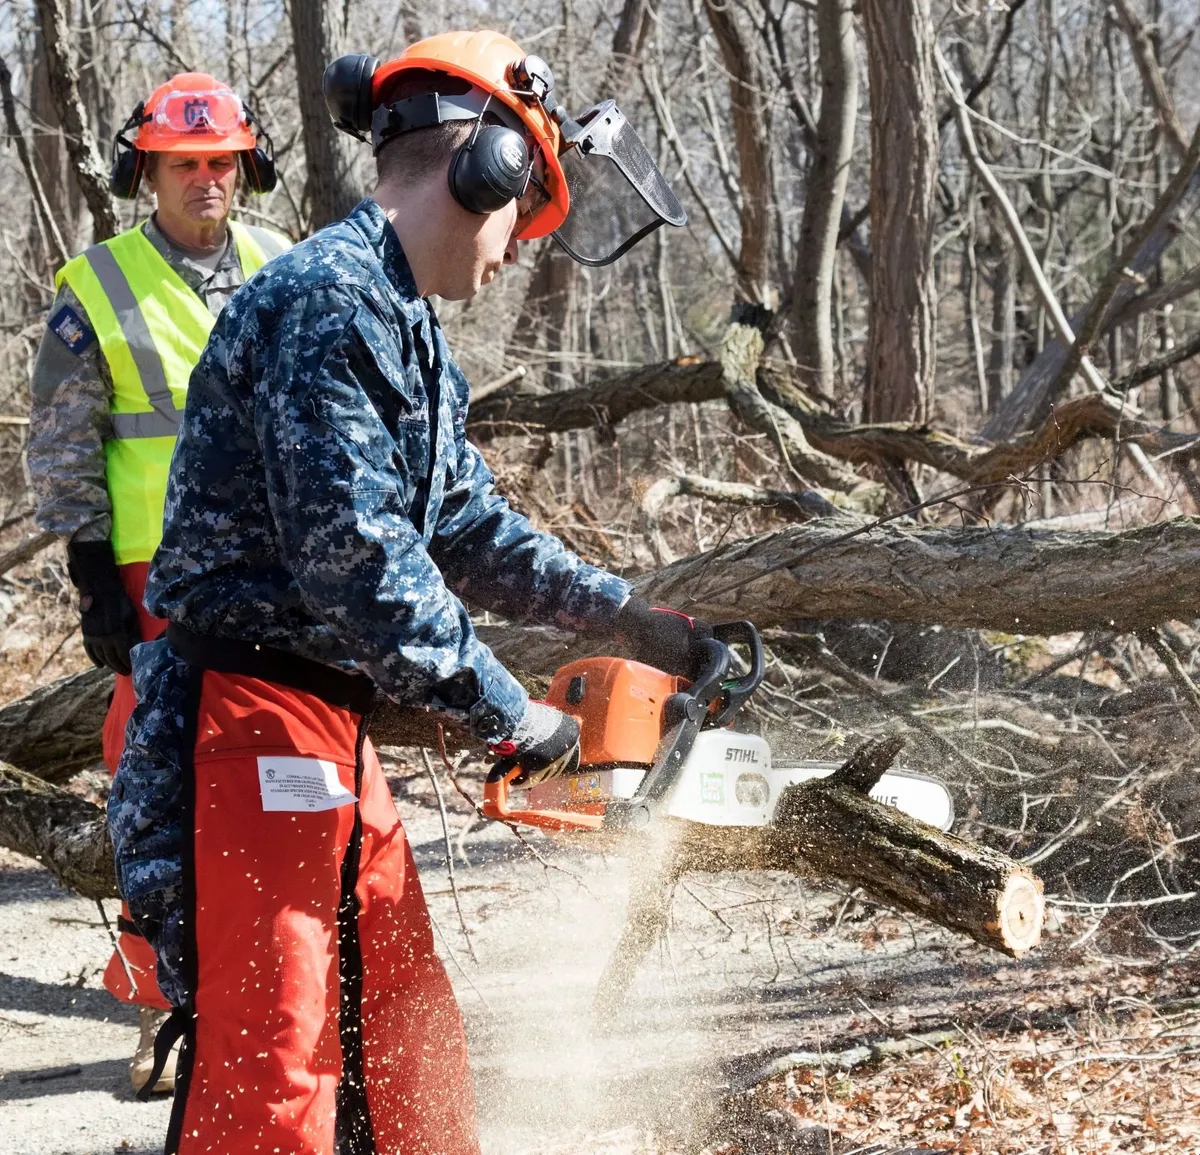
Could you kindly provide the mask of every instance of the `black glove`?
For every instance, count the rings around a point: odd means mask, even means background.
[[[712,628],[708,623],[671,609],[652,607],[640,598],[630,597],[616,616],[615,631],[619,641],[629,649],[635,659],[668,673],[694,679],[706,659],[699,643],[712,638]]]
[[[578,767],[580,754],[580,731],[576,719],[542,702],[530,700],[525,713],[511,738],[492,747],[492,752],[501,756],[496,768],[503,772],[520,765],[522,773],[512,784],[527,786],[536,784],[560,775],[573,773]]]
[[[95,666],[109,668],[118,674],[131,674],[130,649],[142,641],[138,616],[123,587],[110,541],[68,542],[68,573],[80,596],[81,626],[85,652]]]

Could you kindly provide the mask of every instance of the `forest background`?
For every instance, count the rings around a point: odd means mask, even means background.
[[[135,0],[6,0],[0,11],[4,149],[0,158],[0,536],[0,697],[14,700],[0,730],[8,819],[0,819],[0,845],[42,855],[68,884],[101,892],[112,885],[71,839],[93,816],[41,828],[42,781],[95,804],[103,785],[84,776],[88,745],[38,747],[29,718],[64,720],[63,702],[100,701],[104,681],[86,670],[61,546],[37,531],[24,461],[29,373],[62,259],[148,213],[151,202],[115,203],[105,189],[109,142],[136,102],[173,71],[208,70],[242,93],[272,135],[281,181],[268,197],[239,196],[238,214],[299,239],[346,211],[371,188],[370,151],[332,130],[319,93],[324,63],[346,50],[391,57],[414,39],[453,27],[496,27],[550,61],[568,109],[616,95],[689,210],[685,229],[662,229],[610,268],[580,268],[548,241],[523,246],[520,263],[472,301],[438,308],[473,390],[471,429],[512,501],[588,558],[636,578],[647,594],[715,618],[750,617],[767,629],[772,661],[757,720],[790,754],[823,755],[894,728],[908,736],[908,760],[954,783],[963,831],[1038,866],[1073,949],[1153,966],[1189,964],[1200,937],[1194,777],[1200,752],[1197,630],[1200,354],[1200,48],[1194,0],[632,0],[598,3],[150,2]],[[481,620],[501,656],[523,672],[543,676],[578,644],[552,633]]]

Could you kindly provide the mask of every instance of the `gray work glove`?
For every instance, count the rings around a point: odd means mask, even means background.
[[[542,702],[532,700],[510,739],[492,746],[491,751],[499,757],[495,770],[502,773],[519,766],[523,772],[512,784],[525,786],[534,785],[556,776],[573,773],[578,767],[580,754],[580,735],[578,723],[574,718]]]

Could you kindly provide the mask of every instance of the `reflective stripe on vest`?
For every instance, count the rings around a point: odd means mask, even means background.
[[[112,507],[112,541],[118,564],[149,560],[160,541],[167,475],[181,419],[189,376],[207,341],[215,319],[205,304],[153,246],[139,226],[85,251],[57,272],[56,288],[66,281],[79,299],[96,334],[114,386],[109,415],[113,438],[105,441],[107,483]],[[287,246],[283,238],[230,222],[243,274],[246,279],[272,256]]]

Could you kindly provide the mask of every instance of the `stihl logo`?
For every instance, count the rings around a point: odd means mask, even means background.
[[[751,763],[756,765],[759,761],[759,753],[756,749],[738,748],[731,747],[726,749],[725,761],[740,764],[746,764]]]

